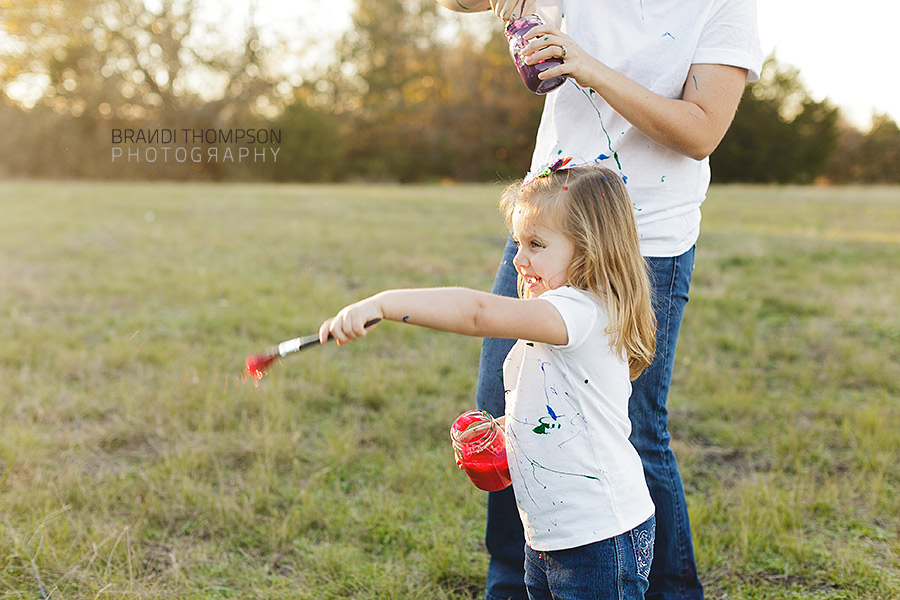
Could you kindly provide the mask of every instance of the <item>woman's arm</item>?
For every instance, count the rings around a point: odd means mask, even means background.
[[[519,17],[523,14],[530,14],[534,13],[536,9],[535,0],[525,0],[523,5],[522,0],[435,0],[441,5],[451,10],[458,12],[477,12],[491,10],[499,17],[505,20],[511,20]]]
[[[640,131],[656,142],[689,157],[699,160],[709,156],[720,143],[732,121],[744,89],[747,73],[745,69],[720,64],[694,64],[690,68],[681,99],[671,99],[653,93],[585,52],[569,37],[550,25],[534,27],[527,36],[530,42],[523,51],[527,62],[532,64],[554,57],[561,57],[563,47],[567,48],[563,64],[549,69],[539,75],[543,80],[559,75],[567,75],[575,79],[579,85],[593,89],[618,113]]]
[[[373,328],[366,329],[364,324],[374,319],[384,319],[409,323],[458,334],[480,337],[518,339],[562,345],[568,342],[566,326],[558,311],[549,303],[538,298],[525,300],[506,297],[464,288],[427,288],[419,289],[389,290],[345,307],[334,317],[325,321],[320,328],[320,340],[325,341],[330,332],[340,346],[365,335]]]
[[[491,5],[489,0],[436,0],[440,5],[456,12],[478,12],[490,9]]]

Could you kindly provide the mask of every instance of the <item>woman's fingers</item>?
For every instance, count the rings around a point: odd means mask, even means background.
[[[525,56],[525,60],[526,64],[535,64],[550,59],[565,59],[567,55],[567,51],[565,51],[565,46],[561,45],[551,45],[539,50],[526,55]]]
[[[533,14],[536,10],[536,5],[534,0],[501,0],[492,0],[492,5],[494,14],[505,21],[510,21],[518,18],[526,14]]]

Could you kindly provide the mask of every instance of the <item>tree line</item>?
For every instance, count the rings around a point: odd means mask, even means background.
[[[352,27],[335,42],[331,60],[304,67],[302,77],[283,71],[285,45],[264,38],[250,17],[239,38],[199,19],[195,3],[188,0],[68,0],[64,3],[22,0],[0,14],[3,36],[0,40],[0,176],[293,181],[490,181],[520,177],[529,164],[543,99],[526,92],[511,62],[499,23],[452,15],[431,0],[356,0]],[[799,71],[768,58],[760,82],[748,85],[732,127],[711,160],[715,182],[795,183],[897,183],[900,179],[900,129],[887,115],[876,116],[868,133],[851,126],[828,100],[815,101],[799,80]],[[116,148],[114,131],[140,131],[146,137],[181,131],[195,140],[177,156],[178,140],[162,160],[162,148],[145,143]],[[240,132],[263,132],[279,141],[262,148],[225,143]]]

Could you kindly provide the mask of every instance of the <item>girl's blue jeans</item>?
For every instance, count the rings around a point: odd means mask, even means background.
[[[694,248],[679,256],[670,258],[648,258],[654,293],[654,307],[657,318],[657,353],[654,361],[634,383],[629,409],[632,426],[631,441],[641,456],[650,493],[656,507],[657,534],[647,599],[703,599],[703,594],[696,568],[690,526],[681,478],[675,457],[669,446],[666,402],[673,369],[677,339],[690,285],[694,262]],[[525,540],[511,487],[499,492],[488,493],[486,543],[490,557],[485,600],[526,600],[523,572]],[[502,378],[502,364],[514,341],[487,337],[483,342],[476,397],[476,406],[498,417],[504,413],[504,390]],[[512,262],[516,251],[515,243],[508,239],[493,287],[493,293],[516,297],[516,272]]]
[[[540,552],[525,547],[525,585],[530,600],[643,600],[649,583],[648,578],[653,558],[655,519],[651,516],[647,521],[632,530],[611,538],[576,548],[557,551]]]

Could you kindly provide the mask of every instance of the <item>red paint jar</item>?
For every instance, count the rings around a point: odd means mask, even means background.
[[[451,426],[450,434],[458,466],[465,472],[476,487],[485,491],[498,491],[508,487],[511,483],[507,461],[503,429],[491,415],[483,411],[471,410],[459,416]]]
[[[538,25],[544,24],[542,20],[537,14],[531,14],[511,21],[506,27],[505,34],[509,44],[509,50],[519,73],[527,88],[534,93],[541,95],[549,92],[564,84],[566,76],[557,76],[547,80],[540,80],[538,74],[563,62],[560,58],[551,58],[532,65],[526,64],[521,54],[522,49],[528,44],[524,38],[528,31]]]

